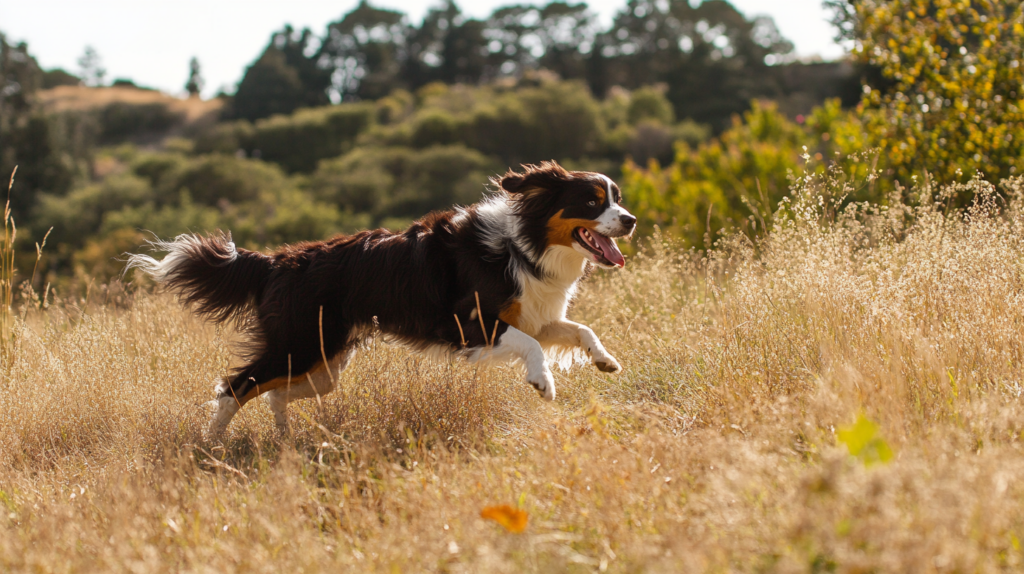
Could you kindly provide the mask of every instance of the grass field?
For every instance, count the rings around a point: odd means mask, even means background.
[[[652,237],[622,272],[597,274],[587,282],[570,316],[591,325],[625,367],[619,376],[606,376],[587,366],[556,372],[559,401],[544,404],[512,365],[485,370],[420,358],[378,342],[366,346],[333,395],[291,407],[293,436],[278,441],[269,409],[257,400],[236,417],[223,446],[202,440],[213,380],[230,364],[233,334],[191,318],[168,297],[111,287],[20,309],[13,355],[0,374],[0,571],[183,571],[552,572],[989,572],[1020,570],[1024,532],[1022,366],[1024,351],[1024,182],[1017,180],[999,191],[975,181],[976,206],[961,212],[947,207],[942,191],[917,189],[917,208],[893,200],[887,208],[847,207],[837,213],[830,198],[840,184],[814,179],[775,218],[773,234],[753,240],[723,236],[709,257]],[[517,534],[479,516],[483,508],[506,504],[529,513],[526,530]]]

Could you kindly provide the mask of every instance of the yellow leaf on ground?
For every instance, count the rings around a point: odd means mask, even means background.
[[[508,505],[485,507],[480,514],[481,518],[493,520],[501,525],[507,530],[514,533],[521,533],[526,529],[528,522],[528,513]]]

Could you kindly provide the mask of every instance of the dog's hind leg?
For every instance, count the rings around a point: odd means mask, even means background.
[[[215,386],[216,397],[212,402],[214,411],[207,430],[207,440],[218,440],[224,432],[234,416],[248,401],[262,393],[286,384],[286,379],[280,376],[279,371],[288,372],[277,365],[268,355],[263,355],[228,379],[222,380]]]
[[[324,368],[322,361],[315,366],[306,373],[298,375],[293,375],[291,385],[285,385],[267,392],[266,397],[275,419],[275,423],[280,434],[287,434],[288,427],[287,404],[296,400],[325,396],[333,390],[341,374],[351,361],[355,353],[355,348],[350,348],[338,353],[328,361],[330,370]]]
[[[231,394],[229,383],[219,379],[215,389],[218,397],[209,403],[213,408],[213,413],[209,423],[206,436],[208,440],[215,440],[219,439],[235,414],[240,410],[240,402]]]

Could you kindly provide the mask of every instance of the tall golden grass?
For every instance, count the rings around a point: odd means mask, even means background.
[[[278,440],[262,400],[241,411],[222,446],[201,439],[213,379],[229,365],[232,333],[201,323],[167,297],[110,287],[21,310],[11,365],[0,380],[0,569],[15,571],[357,571],[984,572],[1020,570],[1024,532],[1021,359],[1024,354],[1024,180],[1005,182],[1000,190],[978,179],[958,192],[978,198],[966,211],[950,208],[951,192],[924,184],[881,207],[841,204],[845,184],[832,176],[802,179],[766,237],[722,237],[710,253],[686,251],[657,236],[621,272],[597,275],[586,284],[571,316],[591,325],[626,368],[617,378],[584,366],[556,374],[560,400],[550,406],[538,399],[513,366],[484,369],[422,358],[377,342],[364,349],[332,395],[292,408],[292,436]],[[482,509],[502,504],[528,512],[526,531],[518,535],[479,517]],[[859,440],[894,453],[890,460],[862,455]]]

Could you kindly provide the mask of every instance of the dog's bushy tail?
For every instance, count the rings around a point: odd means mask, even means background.
[[[154,241],[149,244],[156,250],[169,252],[161,261],[144,254],[129,254],[126,270],[141,269],[169,291],[178,294],[184,303],[198,313],[216,322],[223,322],[233,319],[241,322],[249,315],[263,290],[273,269],[272,259],[260,253],[236,248],[229,235],[206,236],[183,234],[170,241]]]

